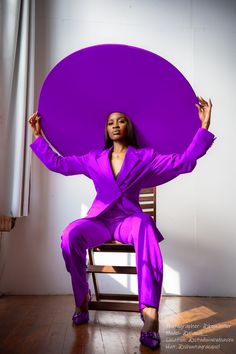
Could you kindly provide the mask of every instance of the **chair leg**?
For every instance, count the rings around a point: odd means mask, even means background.
[[[99,293],[100,295],[99,288],[97,280],[96,275],[95,273],[92,273],[92,277],[94,289],[95,293],[96,301],[99,301],[100,298]],[[93,249],[88,249],[89,259],[89,264],[91,265],[95,265],[94,256],[94,254]]]

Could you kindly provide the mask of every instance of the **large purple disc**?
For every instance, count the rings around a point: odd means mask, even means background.
[[[140,48],[121,44],[103,44],[82,49],[73,53],[62,60],[50,71],[43,84],[40,94],[38,108],[41,119],[42,128],[46,137],[62,156],[85,154],[92,149],[104,148],[104,127],[107,114],[113,111],[125,112],[131,119],[134,125],[140,147],[151,147],[160,153],[182,152],[188,145],[197,130],[201,125],[197,109],[195,105],[198,101],[192,87],[180,71],[169,62],[158,55]]]

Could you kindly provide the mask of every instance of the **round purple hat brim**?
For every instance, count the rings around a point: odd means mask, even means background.
[[[177,68],[169,62],[158,55],[140,48],[121,44],[102,44],[78,50],[63,59],[49,72],[42,86],[39,99],[38,110],[41,117],[41,123],[45,136],[62,156],[77,155],[82,155],[93,149],[104,149],[104,131],[106,118],[109,113],[115,111],[123,112],[129,116],[133,122],[140,147],[150,147],[161,153],[182,152],[189,144],[196,131],[200,126],[200,122],[195,104],[198,100],[190,84]]]

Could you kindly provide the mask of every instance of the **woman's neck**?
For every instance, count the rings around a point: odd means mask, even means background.
[[[113,142],[113,152],[116,153],[121,153],[126,151],[128,147],[128,144],[125,142]]]

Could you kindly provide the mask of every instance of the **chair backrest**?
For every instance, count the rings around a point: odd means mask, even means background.
[[[139,198],[139,203],[144,213],[146,213],[152,216],[155,222],[156,222],[156,187],[152,187],[150,188],[145,188],[140,191]]]

